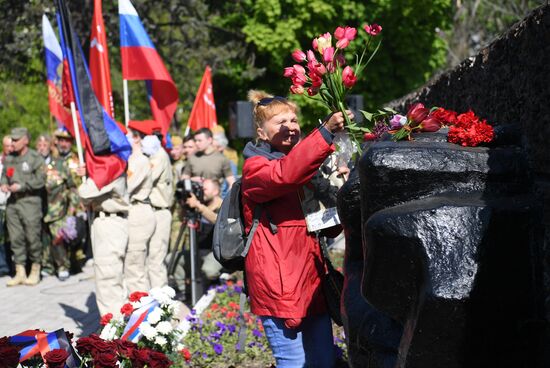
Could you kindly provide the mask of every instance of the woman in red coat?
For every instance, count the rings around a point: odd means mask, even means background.
[[[282,97],[269,95],[260,91],[251,91],[248,98],[254,105],[254,118],[259,140],[255,143],[248,143],[243,152],[245,159],[242,180],[242,195],[245,224],[250,229],[256,205],[262,205],[262,215],[245,262],[246,277],[252,312],[260,317],[278,367],[333,367],[335,358],[330,318],[327,313],[320,280],[325,270],[316,234],[308,233],[301,203],[303,196],[303,187],[308,184],[326,158],[334,151],[333,133],[343,130],[344,120],[342,113],[335,113],[322,125],[302,140],[297,117],[298,106]]]

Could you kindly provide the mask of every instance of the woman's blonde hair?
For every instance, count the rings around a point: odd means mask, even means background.
[[[282,97],[271,95],[264,91],[258,90],[250,90],[248,93],[248,99],[253,105],[253,114],[255,126],[257,128],[261,128],[264,122],[270,119],[274,116],[278,114],[289,110],[297,114],[298,114],[299,110],[298,106],[293,102]]]

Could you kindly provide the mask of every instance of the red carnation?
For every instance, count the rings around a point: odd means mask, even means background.
[[[184,358],[186,361],[186,362],[190,361],[192,356],[190,351],[186,348],[185,348],[181,350],[181,353]]]
[[[103,326],[107,325],[113,317],[113,314],[111,313],[107,313],[101,317],[100,324]]]
[[[127,303],[123,305],[120,311],[123,315],[129,316],[131,315],[133,311],[133,306],[129,303]]]
[[[430,113],[430,117],[432,117],[438,120],[445,125],[453,125],[456,123],[457,119],[457,113],[454,111],[445,109],[440,107]]]
[[[6,171],[6,175],[8,178],[12,178],[15,172],[15,168],[13,167],[7,167]]]
[[[129,296],[129,301],[132,302],[138,302],[142,297],[150,295],[146,292],[143,292],[137,291],[132,293]]]
[[[69,353],[63,349],[53,349],[45,354],[44,356],[44,360],[47,368],[64,368],[65,364],[66,361],[69,356]]]
[[[18,366],[19,362],[19,352],[15,346],[9,344],[8,338],[2,338],[0,344],[0,368],[14,368]]]

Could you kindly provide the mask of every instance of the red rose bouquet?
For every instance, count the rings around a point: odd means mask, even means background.
[[[292,82],[290,90],[294,94],[304,94],[320,101],[332,112],[342,111],[346,120],[346,128],[359,149],[357,137],[371,130],[351,122],[345,112],[346,108],[345,99],[381,45],[379,41],[373,48],[371,45],[373,39],[378,36],[382,29],[378,24],[363,26],[367,39],[366,45],[360,56],[355,55],[355,61],[350,64],[350,60],[346,58],[344,51],[357,35],[357,29],[347,26],[335,28],[334,37],[328,32],[319,36],[312,41],[312,50],[304,51],[297,49],[292,54],[293,59],[298,63],[284,69],[284,76],[290,78]]]

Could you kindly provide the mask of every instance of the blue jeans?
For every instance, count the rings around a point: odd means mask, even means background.
[[[301,367],[330,368],[334,366],[336,355],[333,340],[331,320],[327,313],[326,315],[308,317],[303,319],[302,323],[297,329],[290,329],[284,326],[284,319],[280,318],[261,316],[261,320],[278,368],[296,368]]]

